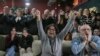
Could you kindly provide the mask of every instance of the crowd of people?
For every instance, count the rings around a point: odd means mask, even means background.
[[[42,43],[42,51],[41,56],[62,56],[62,42],[64,39],[67,40],[69,39],[72,40],[72,44],[71,49],[73,53],[74,56],[100,56],[100,13],[99,13],[95,11],[90,11],[88,8],[84,9],[80,9],[77,11],[75,10],[65,11],[61,9],[60,9],[58,13],[53,9],[54,10],[45,9],[43,14],[37,9],[36,8],[32,8],[32,9],[29,13],[28,9],[23,9],[19,8],[14,11],[7,6],[6,5],[3,9],[3,13],[1,14],[0,15],[0,34],[8,34],[8,36],[6,38],[6,56],[14,56],[16,51],[20,52],[20,56],[31,56],[32,54],[32,42],[34,42],[34,38],[33,40],[32,35],[38,35]],[[22,36],[20,37],[18,37],[16,32],[22,32]],[[71,36],[67,37],[70,33]]]
[[[3,13],[0,14],[0,27],[1,31],[0,29],[0,34],[7,34],[11,31],[9,31],[12,27],[16,27],[17,31],[17,32],[21,32],[23,28],[28,28],[31,34],[36,35],[37,35],[38,32],[37,27],[36,21],[37,17],[36,19],[36,15],[35,13],[37,9],[36,8],[32,8],[32,9],[30,12],[29,9],[25,8],[26,9],[19,8],[15,10],[11,9],[7,6],[6,5],[3,9]],[[48,10],[50,9],[46,9],[45,8],[44,13],[40,14],[42,15],[41,18],[43,22],[43,28],[45,29],[47,25],[52,24],[56,24],[59,29],[59,32],[63,29],[66,24],[69,17],[69,14],[71,10],[69,11],[65,10],[65,11],[61,9],[57,12],[57,11],[54,10],[56,9]],[[98,13],[95,11],[90,11],[90,10],[86,8],[87,9],[79,9],[78,11],[74,10],[73,11],[73,12],[76,16],[75,23],[75,27],[73,28],[76,28],[80,25],[85,24],[89,24],[92,28],[92,29],[95,33],[94,29],[95,30],[99,31],[100,29],[100,25],[99,27],[100,23],[100,18],[99,20],[100,16],[100,13]]]
[[[16,32],[16,28],[14,26],[8,35],[7,35],[5,43],[5,47],[6,55],[4,56],[15,56],[16,52],[19,52],[20,54],[20,56],[32,56],[32,43],[34,40],[32,36],[31,34],[30,36],[28,29],[24,28],[22,32],[22,36],[19,37]],[[27,53],[28,53],[28,54],[27,55]]]

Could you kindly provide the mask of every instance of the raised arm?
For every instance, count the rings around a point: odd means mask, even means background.
[[[73,12],[71,12],[70,14],[70,18],[69,16],[68,22],[62,31],[58,34],[59,38],[63,40],[65,36],[70,30],[73,26],[73,21],[74,23],[75,16]]]
[[[40,39],[45,39],[46,35],[44,31],[41,19],[40,15],[40,11],[38,10],[36,11],[37,21],[37,25],[39,36],[40,37],[42,38]]]

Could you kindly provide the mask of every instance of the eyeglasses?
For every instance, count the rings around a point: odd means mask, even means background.
[[[90,31],[92,29],[81,29],[82,31],[89,30]]]
[[[51,30],[55,31],[55,29],[48,29]]]

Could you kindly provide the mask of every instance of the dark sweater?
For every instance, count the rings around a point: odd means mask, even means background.
[[[12,47],[13,46],[17,47],[15,49],[15,51],[18,51],[18,36],[15,36],[13,41],[12,39],[11,41],[11,35],[9,35],[6,37],[5,44],[5,50],[6,50]]]
[[[19,44],[21,48],[23,48],[27,49],[28,47],[32,47],[33,37],[30,35],[26,36],[28,37],[22,36],[20,39]]]

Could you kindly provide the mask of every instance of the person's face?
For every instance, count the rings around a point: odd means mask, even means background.
[[[12,15],[14,14],[12,9],[11,11],[10,9],[9,14]]]
[[[28,32],[25,30],[23,30],[23,36],[27,37],[28,36]]]
[[[65,7],[66,12],[70,11],[71,8],[68,6]]]
[[[27,14],[28,13],[28,9],[25,9],[24,12],[25,13]]]
[[[90,11],[88,9],[84,9],[83,13],[86,15],[89,15]]]
[[[99,29],[95,29],[93,34],[98,36],[100,34]]]
[[[91,30],[90,26],[86,25],[82,25],[84,26],[80,26],[80,28],[79,32],[83,35],[83,34],[87,35],[91,34]]]
[[[51,12],[51,16],[52,14],[54,17],[55,11],[56,10],[52,10]]]
[[[36,12],[36,8],[32,8],[31,13],[33,15],[35,15]]]
[[[17,10],[16,13],[17,16],[21,16],[22,14],[23,13],[19,10]]]
[[[11,35],[15,35],[16,33],[16,29],[14,27],[11,32]]]
[[[3,12],[7,14],[9,13],[9,8],[10,7],[6,6],[3,8]]]
[[[49,10],[47,9],[45,10],[44,11],[44,15],[48,15],[49,14]]]
[[[64,11],[62,10],[60,10],[59,13],[60,15],[64,15]]]
[[[56,30],[54,26],[50,26],[48,30],[47,31],[47,35],[51,37],[52,38],[54,38],[56,35]]]

